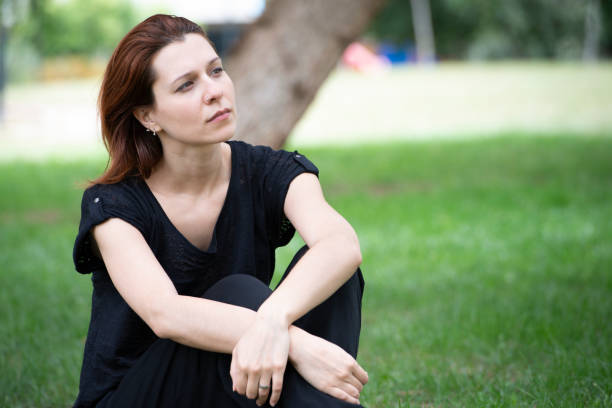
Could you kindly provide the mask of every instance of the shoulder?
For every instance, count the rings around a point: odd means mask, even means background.
[[[319,170],[310,160],[297,151],[291,152],[281,149],[276,150],[268,146],[260,145],[252,145],[248,143],[240,141],[231,141],[232,148],[239,156],[239,160],[245,165],[256,175],[264,175],[273,172],[308,172],[318,174]]]
[[[135,177],[129,177],[118,183],[110,184],[96,184],[89,187],[84,191],[82,205],[89,205],[94,204],[102,208],[123,208],[128,209],[141,207],[146,201],[147,196],[143,180]]]
[[[152,222],[155,211],[155,207],[144,181],[139,178],[132,177],[115,184],[96,184],[84,190],[81,206],[81,228],[88,230],[92,227],[110,218],[120,218],[134,225],[144,232]]]
[[[128,177],[118,183],[108,184],[95,184],[88,187],[84,192],[84,196],[91,197],[98,195],[101,195],[107,197],[114,197],[118,198],[126,196],[129,197],[130,195],[137,194],[142,190],[142,179],[135,177]]]
[[[138,229],[144,236],[148,236],[152,224],[151,213],[152,206],[146,196],[146,190],[143,189],[142,180],[130,178],[114,184],[98,184],[91,186],[84,191],[81,206],[81,218],[73,252],[74,262],[77,270],[83,274],[102,267],[101,261],[91,250],[91,236],[90,232],[92,228],[111,218],[119,218],[129,223]]]
[[[232,150],[241,163],[247,163],[251,165],[257,165],[269,155],[274,150],[267,146],[253,145],[243,141],[229,141]]]

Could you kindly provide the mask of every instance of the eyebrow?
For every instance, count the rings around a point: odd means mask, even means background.
[[[170,83],[173,84],[182,79],[192,74],[195,71],[190,71],[186,73],[185,73],[177,78]],[[218,60],[220,61],[220,57],[217,56],[209,61],[207,65],[208,66],[209,66]]]

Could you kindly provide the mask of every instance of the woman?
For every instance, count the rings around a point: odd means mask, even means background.
[[[108,63],[99,97],[102,132],[110,157],[106,171],[83,194],[81,223],[73,252],[77,271],[92,274],[93,288],[91,321],[85,347],[79,394],[75,406],[128,407],[170,406],[175,407],[245,407],[262,405],[336,407],[358,405],[360,392],[369,377],[356,361],[363,280],[358,269],[361,259],[358,241],[352,227],[325,202],[317,177],[318,169],[301,155],[229,140],[234,134],[237,116],[233,86],[208,38],[199,26],[183,18],[157,14],[140,23],[122,39]],[[275,292],[268,288],[274,267],[274,250],[288,243],[297,228],[307,245],[294,258]]]

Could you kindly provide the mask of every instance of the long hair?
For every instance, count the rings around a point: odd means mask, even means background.
[[[157,14],[148,18],[133,28],[118,44],[107,65],[98,98],[98,107],[100,116],[102,137],[109,154],[109,159],[104,173],[92,183],[107,184],[116,183],[128,176],[139,176],[147,179],[163,154],[159,138],[147,133],[145,128],[133,115],[134,109],[139,106],[151,106],[154,102],[152,87],[155,78],[152,63],[157,52],[168,44],[183,40],[186,34],[195,33],[202,35],[214,48],[213,44],[200,26],[185,18],[161,14]]]

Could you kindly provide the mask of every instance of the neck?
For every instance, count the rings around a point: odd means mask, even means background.
[[[231,173],[231,157],[228,153],[230,146],[222,142],[209,145],[179,149],[164,148],[163,157],[154,169],[150,177],[146,180],[148,185],[157,192],[165,194],[191,194],[195,195],[204,194],[212,191],[221,183],[229,180]]]

